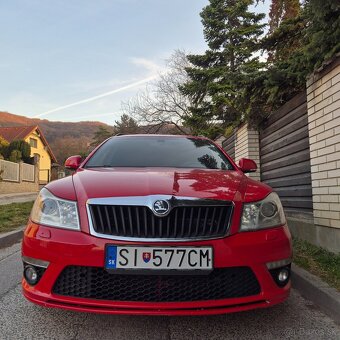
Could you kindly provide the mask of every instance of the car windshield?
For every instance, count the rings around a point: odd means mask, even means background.
[[[164,167],[187,168],[219,169],[224,170],[233,170],[233,167],[225,155],[213,144],[205,139],[182,137],[142,137],[135,136],[123,137],[121,136],[112,138],[102,145],[94,154],[86,164],[84,168],[101,167]]]

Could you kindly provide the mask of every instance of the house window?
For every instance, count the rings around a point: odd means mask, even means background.
[[[33,138],[30,138],[29,141],[31,147],[36,148],[37,148],[37,140]]]

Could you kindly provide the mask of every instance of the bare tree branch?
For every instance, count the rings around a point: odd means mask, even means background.
[[[167,62],[167,72],[160,75],[159,80],[146,87],[146,89],[135,97],[126,102],[122,102],[122,108],[125,113],[131,116],[142,125],[152,124],[154,126],[161,127],[167,124],[173,125],[182,133],[187,133],[183,127],[187,118],[191,117],[190,107],[195,105],[188,97],[183,95],[179,89],[181,85],[188,81],[188,77],[185,68],[191,66],[184,51],[176,50]]]

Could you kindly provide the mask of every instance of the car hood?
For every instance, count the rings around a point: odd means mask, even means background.
[[[132,168],[99,168],[97,169],[79,169],[73,177],[73,181],[78,201],[85,203],[89,198],[157,195],[157,194],[178,196],[204,198],[227,200],[229,201],[233,199],[241,183],[246,177],[238,171],[232,171],[196,169],[178,169]]]

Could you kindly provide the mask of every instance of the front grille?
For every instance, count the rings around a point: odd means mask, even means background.
[[[92,219],[93,228],[96,233],[121,237],[156,239],[199,239],[219,237],[225,236],[227,232],[232,213],[232,204],[224,202],[224,205],[218,206],[181,206],[173,207],[168,216],[157,217],[148,206],[131,206],[101,205],[91,204],[89,207]]]
[[[52,292],[59,295],[83,298],[119,301],[156,302],[176,302],[193,301],[214,300],[250,296],[260,294],[260,286],[252,270],[248,267],[235,267],[215,269],[208,275],[199,275],[195,276],[189,275],[128,275],[108,273],[105,269],[96,267],[70,266],[65,268],[58,278]]]

